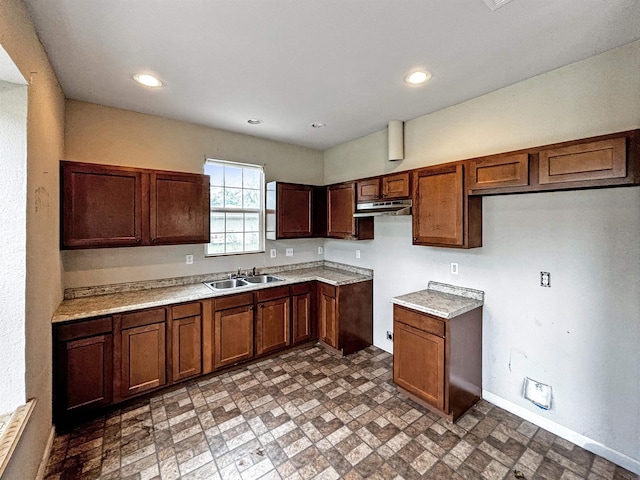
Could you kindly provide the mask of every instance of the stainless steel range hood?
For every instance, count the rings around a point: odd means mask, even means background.
[[[406,200],[384,201],[357,204],[356,208],[356,212],[353,216],[357,218],[361,217],[384,216],[394,216],[411,215],[411,211],[412,201],[410,199]]]

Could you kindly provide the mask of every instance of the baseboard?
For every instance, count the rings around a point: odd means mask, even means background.
[[[52,426],[48,440],[36,475],[36,480],[43,480],[45,476],[48,463],[52,447],[55,436],[55,428],[56,427]]]
[[[609,447],[565,427],[535,413],[523,407],[506,400],[490,392],[483,390],[482,395],[483,399],[532,423],[556,435],[608,460],[636,474],[640,475],[640,461],[614,450]]]

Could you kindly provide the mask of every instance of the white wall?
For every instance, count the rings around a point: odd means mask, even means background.
[[[82,102],[68,100],[66,105],[65,158],[68,160],[202,173],[205,155],[217,159],[264,165],[266,181],[274,180],[314,184],[322,184],[324,175],[323,155],[320,151],[144,114]],[[322,239],[266,242],[266,253],[204,258],[204,245],[163,246],[63,251],[64,285],[68,288],[183,276],[250,268],[320,260],[322,256],[317,254],[317,246],[322,245]],[[194,254],[194,265],[185,265],[186,254]],[[285,257],[285,248],[294,248],[294,257]],[[271,260],[269,252],[274,247],[277,251],[277,257]]]
[[[3,266],[3,273],[0,277],[0,303],[3,308],[2,333],[0,337],[0,365],[12,365],[4,369],[0,378],[0,413],[7,413],[25,403],[25,296],[26,274],[26,196],[27,86],[0,81],[0,145],[0,204],[2,208],[1,220],[3,228],[3,240],[0,250],[0,262]]]
[[[59,249],[59,183],[58,164],[63,154],[64,134],[64,96],[22,0],[1,0],[0,5],[0,44],[27,82],[26,199],[22,206],[26,219],[26,277],[24,323],[24,345],[26,398],[37,398],[37,403],[24,432],[3,475],[2,480],[35,478],[52,429],[51,416],[52,403],[51,318],[62,298],[61,269]],[[15,368],[13,363],[3,364],[5,370]]]
[[[483,350],[483,386],[485,393],[509,408],[528,412],[540,423],[549,422],[588,448],[640,473],[640,348],[640,187],[489,197],[483,199],[483,248],[464,250],[411,246],[411,218],[375,218],[375,240],[362,242],[331,240],[325,244],[325,258],[374,269],[374,344],[392,352],[392,345],[383,335],[393,327],[390,297],[425,288],[429,279],[485,290]],[[325,182],[334,182],[528,147],[640,127],[640,41],[438,112],[409,121],[405,126],[406,160],[392,165],[385,161],[385,131],[325,151]],[[552,385],[554,394],[553,408],[545,413],[521,397],[524,376]],[[551,271],[551,289],[539,287],[539,271]],[[459,262],[460,275],[449,274],[449,262]],[[355,260],[355,249],[361,249],[361,260]]]

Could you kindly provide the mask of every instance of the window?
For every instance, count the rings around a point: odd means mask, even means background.
[[[210,176],[211,193],[210,214],[210,242],[205,250],[208,256],[264,252],[264,175],[262,167],[253,165],[217,160],[207,159],[205,163],[205,174]]]

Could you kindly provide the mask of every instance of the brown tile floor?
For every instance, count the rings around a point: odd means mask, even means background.
[[[342,359],[330,355],[317,346],[309,346],[219,376],[188,384],[177,390],[143,401],[82,426],[69,434],[56,437],[47,471],[47,479],[95,478],[160,479],[362,479],[405,479],[422,478],[445,479],[501,479],[505,478],[548,479],[635,479],[639,477],[483,400],[453,426],[397,393],[391,380],[392,356],[374,347]]]

